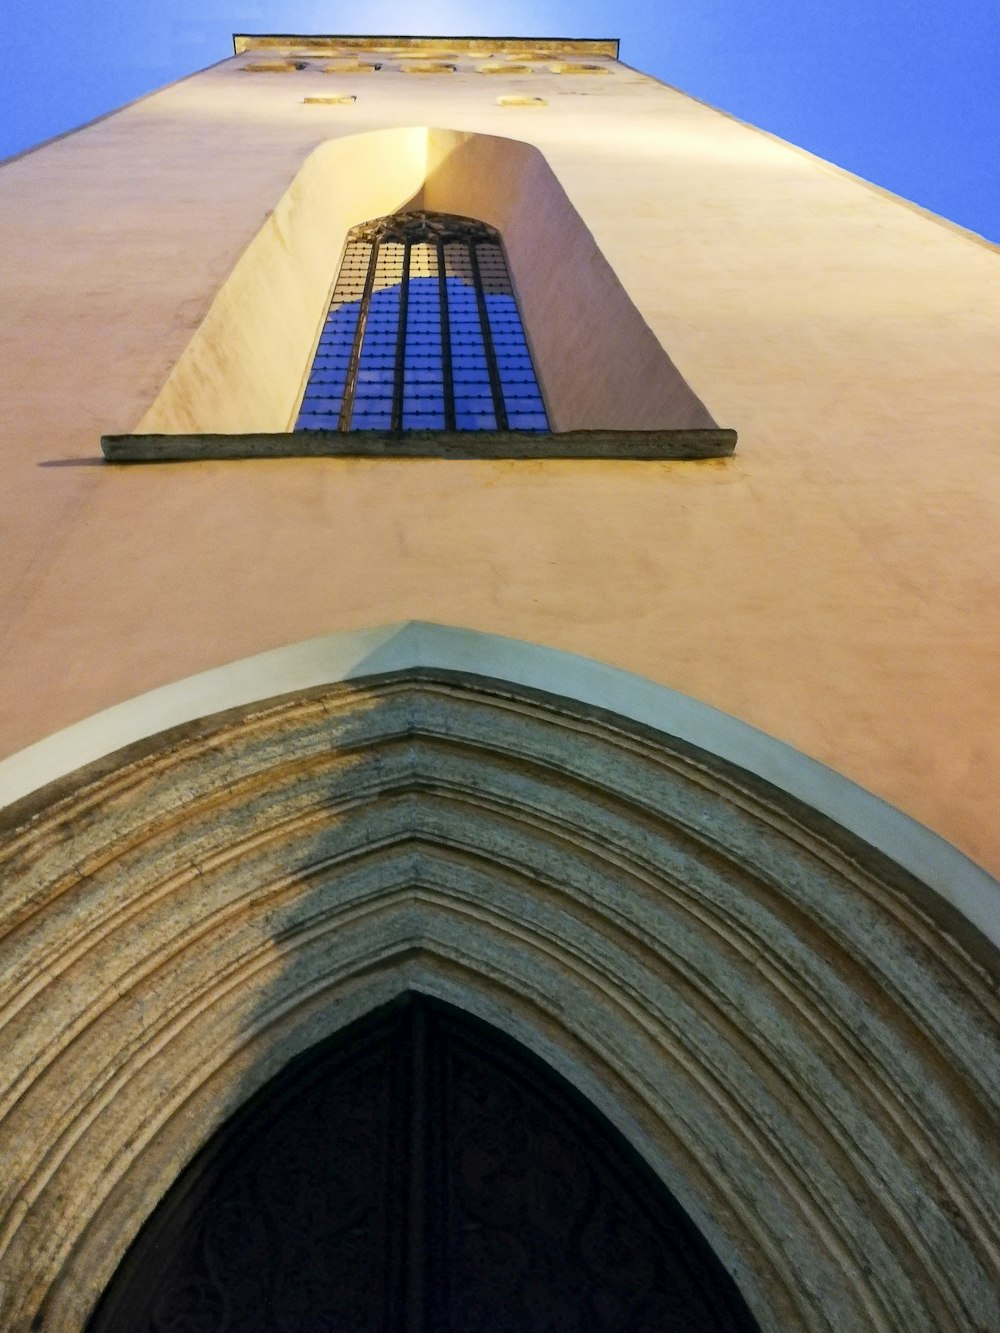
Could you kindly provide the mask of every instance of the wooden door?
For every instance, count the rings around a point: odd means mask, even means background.
[[[88,1333],[537,1333],[720,1333],[757,1328],[736,1289],[676,1203],[612,1128],[556,1074],[496,1030],[446,1005],[412,995],[369,1017],[291,1063],[240,1110],[190,1165],[147,1224],[112,1281]]]

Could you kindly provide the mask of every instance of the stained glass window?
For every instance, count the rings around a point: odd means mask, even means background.
[[[415,211],[370,221],[351,230],[296,425],[295,430],[454,430],[546,431],[550,428],[497,230],[484,223],[452,215]]]

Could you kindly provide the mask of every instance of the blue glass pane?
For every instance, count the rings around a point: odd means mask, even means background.
[[[339,413],[313,414],[303,411],[297,422],[296,429],[303,430],[315,429],[332,430],[337,430],[339,426]]]
[[[468,413],[487,413],[493,414],[493,396],[488,394],[481,397],[474,398],[462,396],[456,398],[456,410]]]
[[[403,428],[408,430],[423,429],[432,429],[441,430],[445,429],[445,416],[440,410],[430,414],[422,415],[404,412],[403,423]]]
[[[339,306],[330,312],[320,338],[316,356],[307,386],[299,418],[296,429],[336,428],[343,395],[344,379],[356,328],[360,303],[355,301]],[[314,415],[321,407],[330,417],[317,424]]]
[[[392,417],[391,403],[384,403],[370,404],[356,403],[351,418],[351,429],[387,429],[391,427]]]

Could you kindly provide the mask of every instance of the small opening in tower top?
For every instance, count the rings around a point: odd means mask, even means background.
[[[448,214],[413,211],[361,224],[350,233],[296,424],[295,430],[460,431],[548,431],[548,421],[498,232],[483,222]]]
[[[381,63],[360,61],[356,59],[338,59],[324,63],[321,70],[325,74],[369,74],[382,68]]]
[[[477,72],[481,74],[488,74],[527,75],[533,73],[530,65],[514,63],[488,63],[477,66]]]
[[[276,60],[274,61],[261,61],[251,62],[242,66],[242,70],[248,72],[286,73],[298,71],[307,68],[307,61]]]
[[[610,72],[608,66],[588,63],[563,62],[549,64],[549,68],[552,73],[563,75],[605,75]]]
[[[401,63],[399,72],[410,74],[449,74],[457,72],[457,65],[449,63],[426,61]]]

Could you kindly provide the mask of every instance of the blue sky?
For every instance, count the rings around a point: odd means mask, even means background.
[[[1000,0],[721,0],[636,0],[615,6],[604,0],[425,0],[374,0],[349,5],[330,0],[157,0],[56,0],[40,7],[35,0],[3,0],[0,31],[9,55],[0,85],[0,157],[20,151],[230,53],[232,31],[405,33],[538,35],[618,36],[624,60],[1000,243]]]

